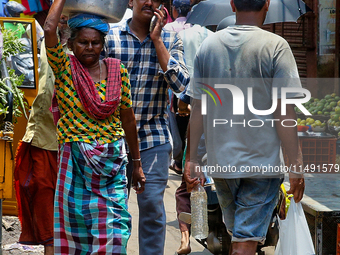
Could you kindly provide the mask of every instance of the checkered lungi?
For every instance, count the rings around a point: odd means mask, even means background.
[[[127,209],[126,169],[127,159],[123,139],[121,139],[113,143],[103,145],[93,144],[87,144],[79,142],[65,143],[60,147],[59,154],[59,172],[56,191],[54,215],[55,220],[54,227],[54,236],[55,254],[96,254],[103,255],[105,254],[116,255],[126,254],[126,250],[127,242],[130,236],[131,228],[131,217]]]

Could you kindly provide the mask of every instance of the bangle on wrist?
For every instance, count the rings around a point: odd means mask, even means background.
[[[133,162],[141,161],[141,158],[137,158],[139,159],[132,159]]]
[[[299,174],[300,175],[304,174],[304,171],[300,172],[294,171],[295,170],[290,170],[290,173]]]

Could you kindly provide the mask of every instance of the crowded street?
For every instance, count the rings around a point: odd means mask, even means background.
[[[200,255],[340,255],[340,134],[340,0],[25,0],[1,0],[0,6],[0,213],[2,224],[0,255],[38,254],[51,255]]]
[[[165,250],[164,255],[174,255],[177,248],[178,248],[180,241],[180,232],[179,228],[175,209],[176,207],[174,194],[181,181],[181,176],[176,174],[171,170],[169,168],[169,178],[164,197],[166,214],[167,216],[165,246]],[[132,233],[127,248],[128,254],[134,255],[138,255],[138,239],[137,235],[138,231],[138,208],[135,193],[131,193],[129,201],[129,210],[132,215]],[[191,237],[190,241],[191,243],[192,252],[189,254],[196,255],[212,255],[212,253],[207,250],[194,239]],[[262,250],[266,252],[265,255],[274,255],[274,247],[267,247]]]
[[[165,251],[164,255],[174,255],[176,250],[180,243],[181,237],[178,225],[177,217],[175,207],[176,209],[175,199],[174,195],[177,187],[180,185],[181,177],[173,172],[174,171],[169,170],[169,178],[165,192],[164,196],[165,208],[167,218],[166,225]],[[134,192],[131,192],[129,203],[129,210],[132,216],[132,231],[130,239],[128,243],[127,250],[128,254],[138,254],[138,208],[137,204],[136,195]],[[211,253],[191,237],[191,246],[192,250],[191,254],[196,255],[200,254],[205,255],[211,255]]]

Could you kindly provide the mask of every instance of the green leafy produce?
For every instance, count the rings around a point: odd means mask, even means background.
[[[24,47],[23,49],[24,44],[20,42],[16,35],[16,31],[12,31],[11,29],[6,29],[2,27],[1,30],[3,37],[3,53],[2,58],[4,58],[15,55],[21,52],[24,52]]]
[[[24,94],[18,87],[22,85],[24,79],[24,75],[18,76],[13,69],[8,70],[9,77],[4,78],[0,78],[0,120],[4,118],[8,112],[8,106],[7,95],[10,91],[13,95],[13,122],[15,123],[17,122],[17,118],[23,115],[27,118],[26,111],[28,107],[27,103],[23,101],[24,97]],[[2,60],[10,56],[15,55],[19,53],[24,51],[23,45],[24,46],[16,36],[16,32],[9,29],[7,29],[0,27],[3,37],[3,51]],[[6,82],[8,79],[11,83],[12,87],[9,87]]]
[[[9,91],[13,94],[13,112],[14,122],[16,122],[16,119],[24,114],[27,119],[26,111],[27,107],[27,103],[23,101],[24,95],[22,91],[18,88],[22,83],[24,79],[24,75],[18,76],[16,75],[14,70],[9,70],[9,73],[10,77],[2,79],[0,79],[0,96],[1,94],[0,102],[0,114],[8,114],[7,98],[6,96]],[[12,88],[9,88],[6,84],[6,80],[10,79],[12,86]]]

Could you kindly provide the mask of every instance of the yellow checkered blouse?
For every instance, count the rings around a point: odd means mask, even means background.
[[[127,70],[122,63],[121,66],[121,75],[122,79],[121,92],[121,101],[114,114],[106,119],[102,120],[93,119],[85,110],[80,101],[73,84],[69,56],[64,52],[60,42],[54,48],[46,48],[47,55],[49,63],[55,75],[55,85],[60,113],[60,118],[57,125],[58,139],[60,143],[80,141],[88,143],[91,143],[96,140],[99,144],[112,143],[125,135],[120,118],[120,109],[126,109],[132,107],[130,88],[130,84]],[[107,79],[95,84],[101,99],[105,100],[105,91]]]

